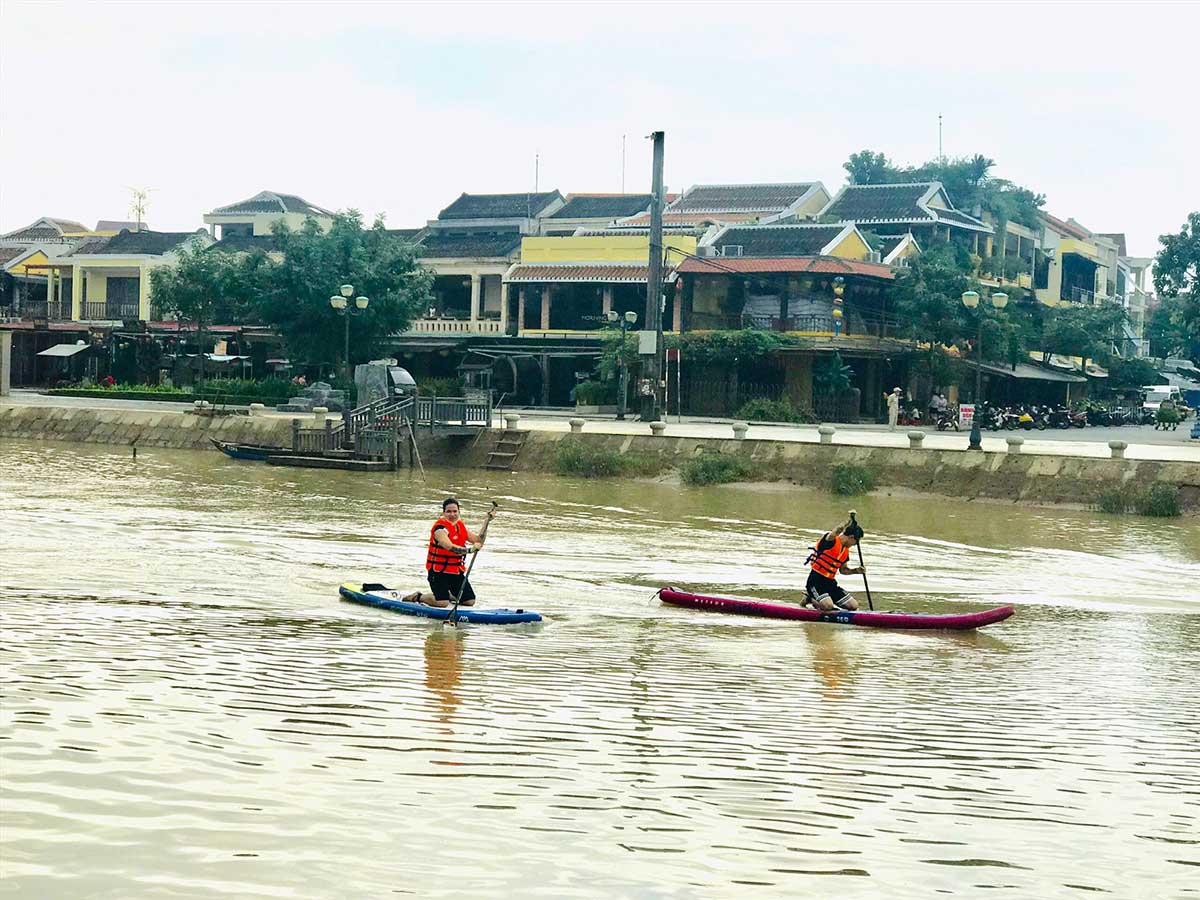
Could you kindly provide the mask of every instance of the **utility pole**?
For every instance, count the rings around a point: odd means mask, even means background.
[[[655,131],[651,136],[653,143],[652,192],[649,244],[649,262],[646,308],[646,328],[654,333],[655,342],[653,355],[647,354],[644,360],[646,377],[650,384],[650,393],[643,396],[642,415],[643,421],[658,421],[662,393],[663,363],[663,335],[662,322],[663,300],[663,189],[664,131]]]
[[[939,162],[944,162],[943,142],[942,137],[943,125],[942,127],[943,119],[942,114],[939,113],[938,118],[938,135],[939,147],[938,156]]]

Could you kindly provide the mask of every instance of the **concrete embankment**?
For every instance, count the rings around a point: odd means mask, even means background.
[[[216,452],[210,440],[283,446],[291,446],[292,418],[282,416],[206,416],[180,411],[135,410],[94,408],[19,406],[0,406],[0,437],[122,445],[126,446],[208,450]],[[481,465],[480,451],[471,449],[472,439],[435,437],[418,431],[418,448],[426,465]],[[313,416],[299,416],[305,428],[314,426]]]
[[[531,432],[514,467],[520,471],[553,472],[558,442],[565,439],[586,441],[593,448],[658,457],[665,465],[676,466],[703,453],[734,453],[750,461],[760,481],[784,481],[828,490],[834,465],[854,465],[870,470],[880,491],[897,488],[961,498],[985,498],[1041,504],[1091,504],[1100,492],[1118,485],[1148,486],[1158,482],[1178,487],[1181,508],[1190,513],[1200,512],[1200,463],[1121,459],[1102,459],[1044,455],[832,445],[788,441],[701,439],[684,437],[554,433]]]
[[[855,465],[870,471],[879,490],[905,489],[960,498],[987,498],[1041,504],[1091,504],[1100,492],[1119,485],[1145,487],[1157,482],[1177,487],[1184,512],[1200,513],[1200,462],[1086,458],[1062,456],[816,444],[793,441],[743,440],[666,436],[530,431],[514,465],[516,472],[554,473],[557,447],[562,440],[582,441],[592,448],[657,458],[664,467],[675,467],[703,453],[737,454],[750,462],[759,481],[782,481],[819,489],[829,488],[834,465]],[[185,412],[54,407],[0,406],[0,437],[212,450],[211,439],[263,444],[289,445],[291,437],[290,417],[207,417]],[[480,468],[500,431],[493,430],[472,438],[436,438],[426,433],[418,433],[419,450],[425,465]]]

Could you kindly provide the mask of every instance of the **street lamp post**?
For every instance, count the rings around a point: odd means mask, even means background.
[[[339,295],[330,296],[330,306],[345,320],[344,339],[343,372],[344,377],[347,382],[351,382],[351,374],[349,362],[350,332],[350,316],[364,314],[370,302],[366,296],[358,296],[354,301],[354,306],[357,310],[351,308],[349,302],[354,293],[354,287],[350,284],[342,284],[339,289]]]
[[[975,394],[974,398],[976,411],[972,419],[972,427],[969,440],[968,450],[982,450],[981,437],[978,414],[982,401],[982,369],[983,357],[982,353],[983,325],[984,314],[981,308],[977,314],[978,325],[977,342],[977,362]],[[978,292],[970,290],[962,294],[962,303],[969,309],[975,310],[979,306],[980,296]],[[1007,304],[1008,298],[1007,294],[1000,292],[990,294],[990,301],[993,307],[999,310],[1004,308]]]
[[[633,311],[627,311],[622,315],[611,309],[606,312],[606,317],[610,324],[619,324],[621,339],[618,357],[620,375],[617,420],[624,420],[626,415],[627,401],[627,366],[624,358],[626,331],[637,323],[637,313]]]

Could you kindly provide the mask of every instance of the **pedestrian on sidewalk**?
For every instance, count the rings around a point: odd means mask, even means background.
[[[887,403],[888,425],[889,431],[895,431],[898,422],[901,392],[901,387],[895,387],[892,393],[884,395]]]

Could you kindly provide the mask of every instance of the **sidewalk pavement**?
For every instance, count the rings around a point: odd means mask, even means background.
[[[1024,438],[1022,453],[1103,458],[1112,456],[1107,441],[1117,439],[1127,441],[1126,457],[1135,459],[1200,462],[1200,441],[1190,441],[1184,428],[1176,432],[1155,432],[1148,426],[1126,428],[1031,432],[985,432],[981,443],[985,451],[1007,452],[1006,437]],[[846,445],[909,448],[908,431],[919,430],[925,434],[923,446],[930,449],[967,449],[970,433],[901,427],[890,433],[885,426],[855,423],[835,425],[834,443]],[[617,421],[611,416],[577,416],[565,411],[508,409],[522,416],[518,427],[532,430],[569,431],[569,419],[584,418],[584,432],[611,434],[650,435],[649,424],[631,419]],[[667,422],[666,435],[701,438],[733,438],[732,420],[685,416],[678,423],[672,415]],[[819,443],[818,426],[775,423],[754,423],[749,426],[746,439]],[[502,428],[504,424],[498,412],[493,427]],[[1157,436],[1161,443],[1145,439]]]

